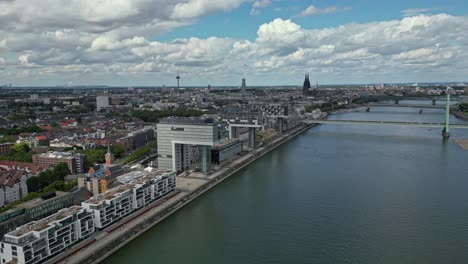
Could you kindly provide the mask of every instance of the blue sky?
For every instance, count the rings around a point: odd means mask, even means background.
[[[182,85],[239,85],[242,78],[246,78],[249,85],[300,85],[306,72],[310,73],[312,82],[326,84],[349,83],[369,83],[467,81],[468,57],[468,3],[460,0],[405,1],[345,0],[316,1],[290,0],[85,0],[76,1],[62,0],[34,1],[26,0],[0,1],[0,84],[31,85],[95,84],[110,85],[175,85],[175,76],[180,73]]]
[[[195,24],[179,28],[159,36],[154,37],[155,40],[164,41],[171,41],[178,38],[188,38],[192,37],[205,38],[212,36],[225,37],[253,40],[257,37],[256,32],[259,25],[269,22],[276,18],[291,19],[300,24],[303,28],[312,29],[317,29],[329,27],[335,27],[343,24],[352,23],[361,23],[397,19],[401,19],[404,15],[402,11],[408,9],[432,9],[422,13],[429,14],[446,13],[454,15],[464,16],[468,14],[468,1],[454,0],[395,0],[391,1],[369,0],[348,1],[348,0],[313,1],[287,0],[276,0],[269,6],[260,10],[260,14],[254,15],[250,15],[251,3],[244,3],[239,8],[226,12],[214,14],[199,18]],[[342,8],[349,7],[352,9],[329,14],[323,14],[315,16],[303,17],[295,17],[300,11],[306,9],[309,5],[313,5],[318,8],[325,8],[331,6],[341,7]]]

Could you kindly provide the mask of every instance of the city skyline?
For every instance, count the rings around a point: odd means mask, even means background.
[[[142,86],[175,86],[177,73],[181,76],[181,86],[238,86],[241,79],[245,77],[250,85],[301,85],[305,73],[309,73],[311,82],[323,84],[356,83],[398,83],[466,81],[468,30],[467,6],[461,1],[414,1],[410,3],[399,1],[390,4],[374,3],[366,1],[278,1],[263,0],[257,1],[227,0],[214,2],[201,0],[171,1],[82,1],[65,4],[59,0],[51,1],[47,7],[39,2],[18,1],[0,1],[0,79],[0,83],[12,83],[18,86],[77,85]]]

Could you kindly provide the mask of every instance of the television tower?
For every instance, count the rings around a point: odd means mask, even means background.
[[[244,78],[243,77],[241,85],[241,89],[242,93],[245,93],[246,89],[246,79]]]
[[[179,90],[179,81],[181,77],[180,77],[178,73],[176,77],[177,81],[177,87]]]

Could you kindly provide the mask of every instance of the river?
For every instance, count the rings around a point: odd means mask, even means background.
[[[146,263],[197,264],[216,263],[231,264],[292,263],[468,263],[468,151],[463,150],[452,141],[443,141],[440,129],[408,127],[333,125],[321,125],[308,131],[261,158],[133,241],[106,259],[103,263]],[[330,119],[444,122],[444,111],[437,109],[424,109],[420,115],[418,109],[375,107],[369,112],[362,111],[333,115]],[[452,138],[468,138],[468,131],[452,130]],[[451,117],[454,122],[463,122]]]

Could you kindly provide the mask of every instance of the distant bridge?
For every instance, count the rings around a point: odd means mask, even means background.
[[[445,106],[436,105],[436,100],[432,98],[432,105],[425,105],[399,104],[399,100],[394,100],[395,104],[386,104],[372,103],[368,105],[366,111],[370,111],[370,107],[402,107],[419,108],[422,114],[422,108],[428,108],[445,109],[445,122],[443,123],[409,122],[383,121],[371,121],[349,120],[305,120],[304,123],[313,124],[342,124],[359,125],[400,126],[425,127],[442,128],[442,135],[445,139],[449,137],[449,128],[455,128],[468,129],[468,125],[464,124],[449,124],[450,118],[450,109],[458,107],[455,105],[450,105],[450,87],[447,87],[446,94],[446,99]]]
[[[415,108],[424,109],[422,108],[437,109],[444,109],[447,107],[444,105],[424,105],[406,104],[390,104],[376,103],[372,103],[367,105],[369,106],[367,107],[398,107]],[[455,109],[456,107],[457,106],[453,105],[449,107],[452,109]]]
[[[372,121],[350,120],[313,120],[309,119],[304,121],[304,123],[309,124],[338,124],[361,125],[375,125],[384,126],[382,125],[389,126],[400,126],[421,127],[444,128],[446,123],[437,123],[415,122],[406,122],[384,121]],[[468,124],[450,124],[450,127],[453,128],[468,129]]]

